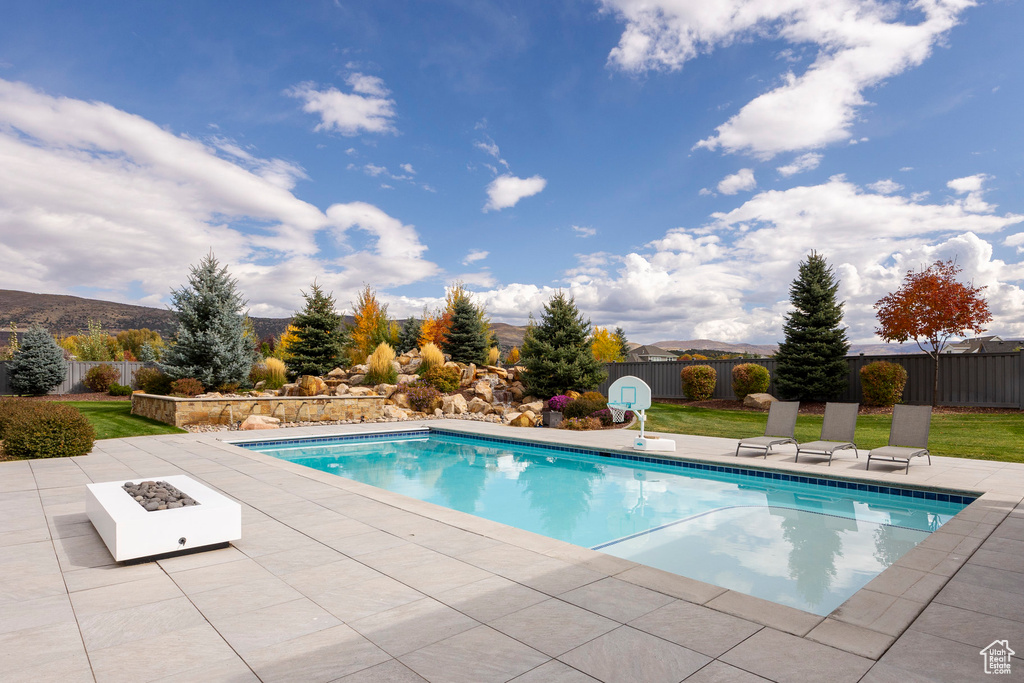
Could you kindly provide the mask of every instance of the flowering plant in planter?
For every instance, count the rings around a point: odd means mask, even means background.
[[[568,403],[572,401],[572,399],[565,395],[556,395],[548,400],[548,409],[557,412],[561,412]]]

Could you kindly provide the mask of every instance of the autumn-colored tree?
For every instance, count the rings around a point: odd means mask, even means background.
[[[515,365],[519,362],[520,358],[520,353],[518,347],[513,346],[508,353],[504,362],[509,365]]]
[[[932,405],[938,405],[938,370],[939,356],[947,341],[953,336],[963,337],[967,331],[977,335],[985,330],[984,325],[992,319],[986,300],[980,295],[984,288],[958,282],[955,276],[963,270],[953,260],[939,261],[920,271],[908,271],[899,289],[875,303],[879,325],[875,330],[884,341],[904,342],[912,338],[922,350],[934,360]]]
[[[282,360],[287,360],[291,354],[289,347],[298,341],[297,328],[290,323],[273,346],[273,357]]]
[[[374,291],[368,284],[360,292],[354,305],[354,322],[349,330],[348,351],[350,359],[353,364],[363,363],[369,355],[383,342],[394,343],[392,336],[392,325],[387,316],[387,305],[379,302]]]
[[[606,328],[599,327],[594,329],[591,341],[591,350],[596,360],[606,363],[622,361],[621,348],[620,340],[615,335]]]

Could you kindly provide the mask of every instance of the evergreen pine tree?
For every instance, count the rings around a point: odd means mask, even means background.
[[[396,350],[399,353],[406,353],[418,347],[420,334],[422,329],[422,322],[411,316],[404,321],[400,332]]]
[[[289,355],[285,362],[290,372],[300,375],[324,375],[342,362],[342,329],[343,316],[335,311],[335,299],[330,295],[324,294],[321,288],[314,281],[309,294],[302,292],[305,302],[305,308],[296,314],[291,323],[295,330],[296,339],[289,347]]]
[[[237,290],[237,281],[229,276],[226,266],[222,267],[211,252],[196,265],[191,267],[188,285],[173,291],[171,296],[178,320],[178,326],[173,343],[163,354],[162,369],[174,379],[189,377],[197,379],[206,387],[212,389],[245,381],[255,357],[255,352],[246,335],[244,308],[246,304]]]
[[[490,341],[482,323],[483,317],[480,311],[471,301],[468,295],[454,298],[452,322],[444,337],[441,348],[454,362],[481,364],[486,364]]]
[[[620,346],[620,354],[623,359],[627,357],[630,351],[627,338],[623,328],[617,326],[613,334],[618,341]]]
[[[827,400],[835,398],[847,388],[848,367],[845,358],[850,346],[842,326],[843,303],[836,300],[838,285],[831,268],[824,257],[812,251],[807,260],[800,263],[798,273],[790,288],[790,297],[794,310],[787,315],[784,327],[785,340],[780,344],[777,354],[776,385],[781,397],[804,400]]]
[[[531,320],[523,342],[521,364],[526,368],[525,383],[529,393],[546,399],[569,390],[584,391],[595,389],[607,376],[602,363],[593,356],[590,346],[591,325],[589,320],[585,320],[575,305],[574,299],[560,292],[546,304],[539,324]]]
[[[35,323],[27,331],[8,366],[11,387],[16,394],[44,395],[63,382],[67,376],[67,365],[62,351],[48,331]]]
[[[153,346],[150,342],[146,342],[141,346],[138,358],[139,361],[145,363],[152,363],[158,360],[156,352]]]

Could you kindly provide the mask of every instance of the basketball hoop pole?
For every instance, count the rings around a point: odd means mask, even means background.
[[[638,415],[640,423],[640,438],[644,438],[645,434],[645,410],[639,410]]]

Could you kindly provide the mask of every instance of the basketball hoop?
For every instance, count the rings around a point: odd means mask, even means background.
[[[621,423],[625,421],[625,414],[629,408],[629,406],[625,404],[608,404],[607,406],[611,414],[613,423]]]

